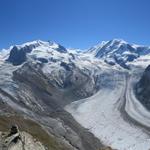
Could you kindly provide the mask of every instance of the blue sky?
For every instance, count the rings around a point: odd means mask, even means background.
[[[0,0],[0,48],[6,48],[11,45],[24,43],[25,42],[39,39],[44,40],[50,40],[55,41],[67,47],[82,48],[87,48],[94,45],[103,40],[109,40],[115,38],[120,38],[132,43],[144,44],[145,45],[150,45],[150,0]]]

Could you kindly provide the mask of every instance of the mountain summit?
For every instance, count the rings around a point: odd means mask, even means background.
[[[46,62],[48,61],[45,57],[49,56],[50,54],[59,52],[62,53],[66,53],[67,51],[64,47],[59,44],[58,44],[54,42],[46,42],[40,40],[36,41],[30,42],[20,45],[13,46],[10,50],[10,54],[8,59],[7,60],[7,61],[12,63],[14,65],[19,65],[26,61],[27,59],[27,54],[29,54],[32,58],[37,59],[39,59],[41,61]]]
[[[113,65],[118,64],[123,67],[125,68],[129,67],[127,65],[128,62],[132,62],[133,61],[139,57],[143,55],[146,55],[150,53],[150,47],[143,46],[132,44],[130,44],[123,40],[119,39],[114,39],[109,41],[103,42],[89,49],[88,52],[93,54],[95,58],[102,59],[109,64]]]

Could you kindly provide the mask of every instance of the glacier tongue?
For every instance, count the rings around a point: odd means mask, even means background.
[[[64,108],[73,115],[76,120],[80,123],[86,128],[88,129],[104,142],[104,144],[110,145],[114,148],[121,150],[148,150],[150,147],[150,140],[149,136],[146,131],[144,131],[142,127],[136,126],[138,125],[132,122],[134,122],[129,116],[132,111],[136,112],[137,113],[132,113],[133,117],[131,118],[136,119],[137,115],[140,119],[140,117],[144,117],[144,113],[140,113],[139,109],[136,110],[135,108],[128,104],[128,102],[133,99],[128,99],[126,105],[126,95],[129,91],[127,93],[127,84],[129,79],[127,78],[125,73],[115,72],[114,73],[110,71],[111,76],[109,76],[112,83],[112,87],[103,87],[99,92],[92,96],[88,98],[80,100],[81,101],[74,102],[69,105],[68,105]],[[143,118],[142,122],[139,121],[141,120],[138,120],[141,124],[144,120]]]

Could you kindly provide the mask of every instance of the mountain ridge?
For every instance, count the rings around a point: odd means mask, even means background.
[[[45,57],[51,54],[54,55],[57,55],[53,52],[70,53],[74,58],[75,56],[73,55],[77,55],[84,54],[82,53],[88,54],[94,58],[102,60],[108,64],[113,65],[119,65],[124,68],[129,69],[130,69],[128,63],[132,62],[142,56],[149,55],[150,53],[150,47],[148,46],[139,45],[135,44],[130,44],[127,42],[121,39],[114,39],[109,41],[104,41],[90,48],[85,51],[79,50],[81,51],[75,49],[73,50],[68,49],[61,45],[54,42],[49,41],[47,42],[39,40],[34,41],[25,43],[21,45],[12,46],[7,50],[1,52],[1,57],[6,56],[9,52],[13,55],[15,54],[13,53],[17,53],[16,56],[11,56],[8,59],[9,62],[14,63],[14,65],[19,65],[26,61],[27,57],[26,59],[27,54],[32,56],[32,60],[34,56],[36,60],[37,57],[42,57],[37,59],[43,60],[46,64],[47,61]],[[45,56],[43,56],[44,54],[45,52]],[[22,58],[22,60],[18,59]]]

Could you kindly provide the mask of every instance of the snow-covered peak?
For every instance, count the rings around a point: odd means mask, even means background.
[[[113,39],[112,41],[111,39],[112,43],[117,43],[115,42],[122,44],[126,44],[128,43],[124,40],[122,39]]]
[[[127,67],[126,64],[128,62],[134,61],[134,60],[143,55],[145,55],[150,54],[150,47],[142,46],[134,44],[130,44],[127,42],[121,39],[114,39],[109,41],[103,42],[95,46],[94,46],[87,51],[87,52],[95,56],[93,57],[99,58],[97,59],[102,59],[108,63],[112,65],[118,64],[125,68]]]
[[[33,49],[39,47],[46,47],[51,48],[55,50],[57,50],[61,52],[66,52],[67,50],[61,45],[55,42],[51,41],[46,41],[38,40],[34,40],[36,41],[27,42],[23,44],[19,45],[11,46],[10,49],[14,48],[12,47],[16,47],[19,49],[17,50],[27,47],[33,47]]]
[[[47,42],[39,40],[36,41],[28,42],[21,45],[17,45],[13,46],[8,50],[10,50],[10,54],[8,59],[7,60],[15,65],[19,65],[26,61],[27,60],[27,56],[29,56],[29,54],[32,58],[36,59],[40,58],[45,59],[45,57],[48,58],[52,55],[56,55],[57,56],[62,54],[63,53],[67,53],[67,49],[59,44],[58,44],[54,42]]]
[[[114,40],[107,41],[103,41],[92,47],[88,50],[88,53],[91,53],[96,55],[101,49],[102,48],[107,46],[107,48],[110,47],[115,47],[113,46],[118,47],[122,45],[127,44],[127,42],[121,39],[112,39]]]

